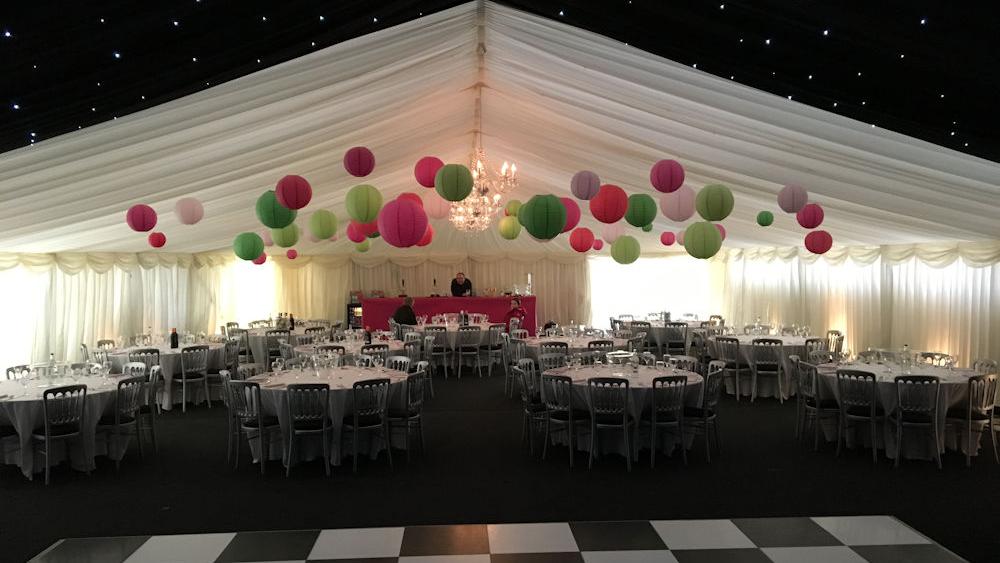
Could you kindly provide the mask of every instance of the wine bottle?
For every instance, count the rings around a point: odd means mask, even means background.
[[[179,344],[179,337],[177,333],[176,328],[172,328],[170,338],[170,349],[174,349],[178,348]]]
[[[296,330],[295,329],[295,324],[294,315],[290,313],[289,314],[289,329],[292,331]]]

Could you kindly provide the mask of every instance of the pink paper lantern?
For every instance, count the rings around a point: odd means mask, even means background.
[[[262,239],[266,247],[273,246],[274,243],[269,229],[265,229],[261,234]]]
[[[417,244],[418,247],[424,247],[430,244],[433,240],[435,233],[432,225],[428,222],[426,231],[421,239]]]
[[[596,196],[601,186],[599,177],[593,172],[587,170],[583,170],[575,173],[571,180],[571,192],[577,198],[583,200],[589,200]]]
[[[151,232],[148,237],[148,242],[151,247],[156,248],[160,248],[164,246],[166,242],[166,236],[161,232]]]
[[[666,246],[670,246],[674,244],[676,240],[676,235],[672,232],[666,231],[661,233],[660,238],[661,244]]]
[[[830,250],[833,242],[832,237],[826,230],[816,230],[807,234],[805,238],[805,247],[811,252],[815,254],[823,254]]]
[[[593,248],[595,251],[599,251],[603,249],[604,243],[601,239],[595,239],[594,243],[593,244]]]
[[[574,229],[570,236],[570,245],[576,252],[583,253],[594,247],[595,239],[593,232],[587,228],[582,227]]]
[[[822,224],[825,214],[820,204],[810,203],[804,206],[797,212],[796,217],[797,221],[803,228],[810,229],[814,229]]]
[[[780,208],[787,213],[796,213],[804,207],[808,201],[808,192],[802,186],[796,185],[787,185],[779,192],[777,200]]]
[[[191,197],[186,197],[178,200],[175,204],[174,210],[176,216],[181,224],[188,225],[192,225],[198,223],[203,217],[204,211],[202,203],[198,199]]]
[[[424,202],[424,208],[430,218],[435,219],[443,219],[449,216],[452,204],[443,198],[435,191],[428,193]]]
[[[566,209],[566,222],[562,232],[564,233],[573,230],[579,223],[581,216],[581,211],[577,203],[569,197],[559,197],[560,200]]]
[[[343,160],[344,167],[349,174],[358,177],[362,177],[366,176],[372,172],[375,166],[375,159],[373,153],[367,147],[357,146],[349,149],[345,154]]]
[[[420,196],[414,193],[410,192],[402,192],[398,197],[398,199],[405,199],[411,201],[423,209],[424,203]]]
[[[298,254],[298,252],[294,249],[289,249],[286,253],[286,257],[291,260],[293,260],[297,258]]]
[[[126,221],[129,227],[138,232],[147,232],[151,230],[156,226],[157,220],[157,214],[150,206],[143,204],[136,204],[128,209],[126,215]]]
[[[414,170],[414,175],[419,185],[428,188],[435,188],[435,178],[438,171],[445,163],[436,157],[430,156],[426,156],[417,161]]]
[[[262,252],[259,256],[252,261],[254,264],[259,265],[263,264],[267,259],[267,254]]]
[[[286,175],[278,181],[275,191],[277,200],[279,204],[288,209],[296,210],[305,207],[310,202],[312,195],[312,189],[308,181],[303,177],[296,175]]]
[[[589,202],[589,206],[592,214],[598,221],[608,224],[615,223],[623,218],[628,208],[628,197],[625,191],[619,187],[611,184],[602,185],[597,194]]]
[[[664,159],[657,162],[650,168],[650,181],[653,187],[658,191],[666,193],[672,193],[681,187],[684,181],[685,175],[683,168],[677,161]]]
[[[352,220],[349,223],[346,229],[346,233],[349,240],[356,243],[360,243],[367,239],[368,236],[378,230],[377,221],[365,224]]]
[[[695,203],[696,195],[693,189],[687,186],[682,186],[675,191],[661,195],[660,202],[661,211],[665,217],[676,222],[683,222],[690,218],[695,213]]]
[[[682,230],[677,233],[676,238],[676,243],[680,245],[684,245],[685,234],[685,230]]]
[[[719,232],[721,236],[722,240],[725,240],[727,235],[727,231],[726,230],[722,224],[716,223],[715,225]]]
[[[622,223],[615,223],[613,224],[603,226],[601,231],[602,239],[608,243],[612,243],[624,233],[624,227]]]
[[[422,238],[426,232],[428,224],[428,217],[422,207],[407,199],[396,199],[385,204],[380,211],[377,219],[378,231],[387,244],[400,248],[406,248],[416,245]]]

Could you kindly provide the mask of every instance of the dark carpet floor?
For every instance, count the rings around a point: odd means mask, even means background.
[[[720,416],[724,455],[706,464],[701,444],[692,449],[688,468],[677,459],[658,458],[655,470],[650,469],[645,451],[629,475],[620,456],[605,456],[588,472],[585,454],[578,455],[576,469],[568,469],[566,448],[556,446],[544,462],[521,450],[519,402],[502,397],[503,378],[437,381],[437,397],[426,407],[427,453],[407,465],[399,454],[395,471],[390,471],[383,455],[378,461],[363,460],[359,473],[353,476],[348,463],[327,479],[319,462],[298,466],[287,480],[278,463],[271,463],[266,479],[248,462],[235,473],[225,463],[225,412],[221,405],[165,414],[159,421],[160,458],[141,462],[132,449],[116,475],[113,462],[100,458],[97,470],[89,477],[62,466],[54,470],[51,486],[25,480],[14,466],[0,467],[0,561],[20,561],[31,557],[61,537],[459,523],[891,514],[971,561],[1000,561],[1000,539],[995,511],[1000,494],[1000,470],[989,454],[966,469],[964,457],[949,452],[942,472],[931,462],[910,461],[895,471],[884,457],[873,467],[869,451],[848,451],[838,460],[830,443],[817,452],[797,445],[793,437],[794,403],[765,400],[752,404],[725,399]]]

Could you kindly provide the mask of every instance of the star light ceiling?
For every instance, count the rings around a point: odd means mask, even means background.
[[[515,0],[503,3],[619,39],[625,47],[642,49],[716,75],[779,95],[793,103],[807,104],[965,152],[1000,161],[1000,135],[984,116],[994,115],[993,95],[1000,86],[999,44],[995,30],[1000,27],[1000,3],[963,3],[911,2],[899,6],[876,2],[850,6],[775,0],[681,4],[650,0],[608,2]],[[456,0],[407,1],[388,4],[365,2],[325,4],[313,0],[265,1],[180,0],[142,5],[114,0],[99,5],[85,2],[61,3],[59,19],[44,4],[20,2],[0,13],[0,99],[4,102],[0,124],[0,150],[9,150],[142,110],[333,44],[462,3]]]

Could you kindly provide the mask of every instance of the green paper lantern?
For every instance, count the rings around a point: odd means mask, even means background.
[[[288,209],[280,204],[277,199],[275,191],[269,190],[261,195],[257,200],[255,209],[257,218],[261,223],[269,228],[284,228],[293,222],[297,215],[297,211]]]
[[[522,226],[519,222],[517,216],[506,216],[501,218],[498,224],[498,230],[503,239],[514,240],[519,236]]]
[[[521,226],[525,226],[525,222],[529,212],[531,203],[532,203],[533,199],[532,199],[527,202],[522,204],[518,209],[516,216],[518,221]]]
[[[625,218],[628,223],[635,227],[643,227],[650,224],[656,218],[657,209],[657,205],[653,198],[646,194],[634,194],[628,197],[628,204]]]
[[[624,235],[618,237],[611,246],[611,255],[614,260],[620,264],[630,264],[636,261],[640,254],[640,247],[639,242],[633,237],[628,235]]]
[[[257,233],[251,232],[244,232],[235,237],[233,243],[233,249],[236,256],[244,260],[251,261],[259,257],[264,251],[264,244],[263,240]]]
[[[293,246],[298,242],[299,236],[299,229],[297,224],[293,224],[281,229],[272,229],[271,232],[272,239],[275,245],[284,248],[288,248]]]
[[[734,199],[731,190],[725,186],[716,184],[706,186],[699,191],[696,197],[695,206],[697,211],[701,217],[707,221],[720,221],[729,216],[734,206]]]
[[[369,250],[371,245],[369,240],[365,240],[356,244],[355,247],[357,251],[363,253]]]
[[[652,223],[645,225],[642,227],[642,231],[645,232],[651,232],[652,230]]]
[[[464,200],[472,191],[474,182],[471,171],[465,166],[460,164],[446,164],[439,169],[435,177],[435,188],[438,194],[447,201],[456,202]]]
[[[772,212],[768,211],[762,211],[757,214],[756,220],[759,225],[765,227],[770,226],[774,220],[774,216]]]
[[[309,223],[310,232],[318,239],[323,240],[327,239],[334,235],[338,227],[338,221],[335,215],[331,212],[325,209],[321,209],[314,212],[310,218]]]
[[[567,217],[566,209],[559,197],[552,195],[535,195],[522,208],[527,207],[528,209],[519,214],[519,219],[530,235],[541,240],[549,240],[560,234],[565,226]]]
[[[505,211],[508,216],[517,216],[519,210],[522,206],[522,202],[518,200],[510,200],[505,207]]]
[[[688,226],[684,233],[684,246],[690,256],[700,259],[707,259],[716,255],[721,248],[722,244],[722,236],[718,228],[713,223],[705,221],[692,224]]]
[[[367,184],[360,184],[351,188],[347,194],[346,199],[346,209],[349,216],[353,219],[361,223],[370,223],[376,220],[383,203],[382,195],[375,187]]]

